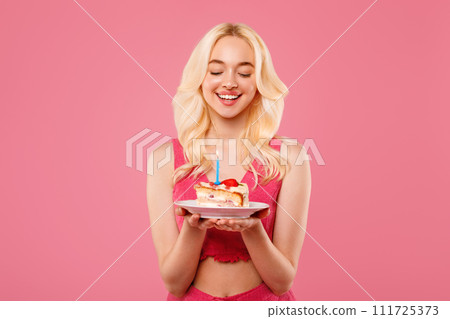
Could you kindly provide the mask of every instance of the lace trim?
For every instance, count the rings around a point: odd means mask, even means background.
[[[214,261],[225,262],[230,262],[232,263],[241,260],[247,261],[251,259],[249,255],[247,253],[235,252],[237,253],[229,254],[221,254],[207,253],[203,253],[200,258],[200,262],[208,257],[214,257]]]

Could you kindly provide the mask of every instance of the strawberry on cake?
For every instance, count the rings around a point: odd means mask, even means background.
[[[218,185],[212,182],[201,182],[193,186],[197,195],[197,205],[201,206],[218,207],[249,207],[248,188],[247,184],[243,183],[239,183],[234,179],[228,179],[223,181]]]

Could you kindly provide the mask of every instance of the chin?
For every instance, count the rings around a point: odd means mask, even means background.
[[[215,112],[223,118],[230,119],[237,117],[240,113],[241,115],[242,111],[236,112],[236,110],[223,110],[219,109],[218,111],[216,108]]]
[[[213,109],[217,114],[224,118],[230,119],[238,116],[243,113],[246,109],[247,108],[240,108],[235,106],[227,107],[223,105],[215,105]]]

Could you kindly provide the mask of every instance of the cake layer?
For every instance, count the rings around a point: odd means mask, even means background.
[[[197,195],[197,203],[199,206],[234,207],[249,207],[248,190],[248,186],[244,183],[236,183],[235,187],[222,184],[216,185],[211,182],[201,182],[193,187],[195,188]]]
[[[243,194],[219,189],[214,189],[202,187],[197,187],[197,202],[198,204],[210,202],[211,203],[223,204],[227,203],[231,206],[236,206],[238,207],[243,206],[244,202],[243,198]]]

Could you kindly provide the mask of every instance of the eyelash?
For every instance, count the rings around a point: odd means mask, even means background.
[[[223,72],[211,72],[209,73],[216,76],[221,74]],[[239,73],[239,75],[241,75],[243,77],[249,77],[252,75],[250,74],[243,74]]]

